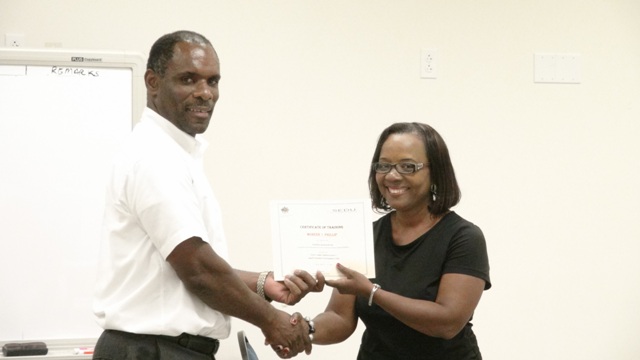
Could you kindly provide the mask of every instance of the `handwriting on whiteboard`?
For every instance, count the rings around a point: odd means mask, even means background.
[[[58,75],[69,75],[84,76],[99,77],[100,75],[98,70],[92,69],[92,70],[81,68],[67,67],[51,66],[51,74]]]

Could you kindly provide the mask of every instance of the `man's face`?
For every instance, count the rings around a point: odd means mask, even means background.
[[[185,42],[180,42],[175,45],[173,57],[167,66],[165,73],[162,77],[150,70],[144,75],[150,97],[148,106],[171,122],[178,128],[192,136],[206,131],[216,103],[219,97],[218,83],[220,79],[220,71],[219,60],[214,50],[211,46],[202,45]]]

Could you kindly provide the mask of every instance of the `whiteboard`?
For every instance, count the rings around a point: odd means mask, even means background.
[[[92,295],[97,263],[101,222],[104,202],[104,185],[108,171],[108,164],[115,147],[129,131],[144,107],[143,81],[144,65],[141,55],[132,53],[71,51],[49,51],[2,49],[0,53],[0,232],[2,239],[0,266],[0,340],[57,339],[95,338],[102,332],[95,322],[91,310]]]

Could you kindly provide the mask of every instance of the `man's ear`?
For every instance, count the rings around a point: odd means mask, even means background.
[[[156,92],[159,86],[160,80],[159,76],[152,70],[151,69],[147,69],[144,75],[145,84],[147,88],[148,91],[152,92]]]

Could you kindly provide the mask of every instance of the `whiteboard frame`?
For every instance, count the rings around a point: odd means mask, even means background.
[[[74,68],[131,69],[131,116],[130,127],[132,128],[139,119],[146,104],[146,90],[144,84],[144,74],[146,70],[146,61],[141,53],[125,51],[104,51],[61,49],[44,49],[0,48],[0,66],[54,66]],[[91,345],[95,344],[95,339],[73,339],[59,338],[54,336],[44,339],[18,336],[11,339],[0,338],[0,345],[6,342],[32,340],[45,341],[49,344],[57,344],[58,342],[66,344],[61,346],[60,354],[65,354],[79,344]],[[57,357],[56,353],[52,352],[48,357]],[[72,355],[75,360],[79,355]],[[66,358],[65,356],[59,358]]]
[[[132,71],[132,126],[137,122],[146,104],[146,96],[144,84],[144,74],[146,70],[146,63],[142,54],[137,52],[125,51],[107,51],[85,50],[61,49],[32,49],[10,48],[0,48],[0,65],[15,65],[48,66],[53,65],[69,67],[121,68],[130,68]]]

